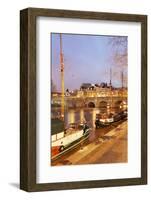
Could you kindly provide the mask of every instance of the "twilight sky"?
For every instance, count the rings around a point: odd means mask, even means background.
[[[111,61],[112,57],[116,52],[116,47],[110,44],[112,39],[119,37],[105,36],[86,35],[70,34],[62,34],[62,40],[64,59],[64,64],[65,88],[70,90],[79,89],[82,83],[96,83],[100,84],[101,82],[105,82],[109,83],[110,77],[110,68],[112,68],[112,74],[121,74],[122,65],[120,70],[119,64],[117,70],[114,62],[114,65]],[[61,86],[60,77],[60,56],[59,58],[60,50],[60,38],[58,33],[54,33],[50,35],[51,41],[51,54],[52,58],[51,62],[52,78],[53,83],[56,87],[57,91],[60,91]],[[120,75],[112,76],[112,84],[117,87],[121,86],[121,82]],[[126,52],[127,50],[127,43],[126,45]],[[127,66],[126,69],[127,72]]]

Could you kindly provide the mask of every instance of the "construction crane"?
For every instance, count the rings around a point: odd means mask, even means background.
[[[111,99],[110,108],[112,112],[113,103],[112,90],[112,69],[110,67],[110,85],[109,83],[110,91],[110,95]]]
[[[60,66],[61,80],[61,118],[65,119],[64,118],[64,108],[65,104],[64,99],[64,59],[63,55],[62,40],[62,35],[60,32]]]
[[[121,85],[123,90],[124,85],[123,82],[124,82],[124,78],[123,71],[121,71]]]
[[[112,87],[112,69],[110,67],[110,82],[109,85],[111,89]]]

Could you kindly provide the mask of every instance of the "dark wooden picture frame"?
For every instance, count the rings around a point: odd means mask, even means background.
[[[126,14],[108,13],[97,12],[77,11],[47,9],[33,8],[28,8],[20,11],[20,17],[20,189],[27,191],[35,191],[58,190],[70,189],[93,188],[116,186],[136,185],[147,184],[147,16],[145,15]],[[48,183],[37,184],[36,181],[36,18],[39,16],[52,17],[71,18],[76,19],[103,20],[118,21],[137,22],[141,22],[141,177],[139,178],[111,179],[113,180],[92,180],[86,181],[70,182]]]

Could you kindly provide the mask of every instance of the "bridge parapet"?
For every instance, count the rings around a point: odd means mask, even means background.
[[[113,96],[107,97],[109,96],[93,97],[83,97],[71,96],[65,97],[65,107],[69,108],[84,107],[89,107],[90,104],[93,107],[101,107],[101,105],[105,106],[113,104],[111,105],[117,105],[123,102],[127,105],[127,95],[123,95],[125,96]],[[51,97],[53,98],[51,100],[52,104],[59,105],[57,106],[61,105],[61,96],[57,97]]]

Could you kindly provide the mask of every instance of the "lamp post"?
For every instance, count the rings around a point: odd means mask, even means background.
[[[62,34],[60,34],[60,66],[61,80],[61,118],[64,118],[64,60],[63,56],[62,43]]]

